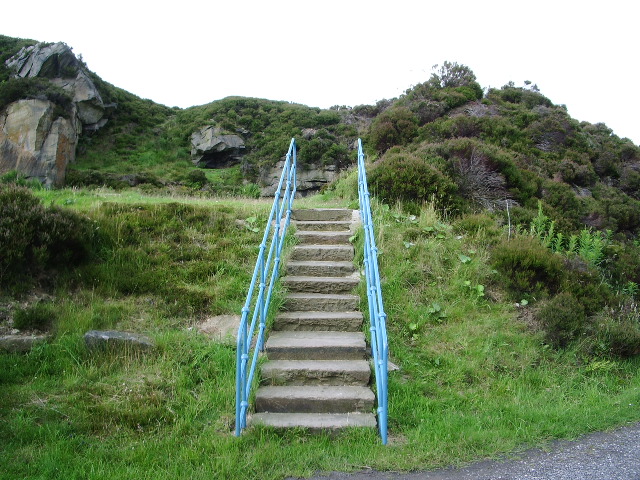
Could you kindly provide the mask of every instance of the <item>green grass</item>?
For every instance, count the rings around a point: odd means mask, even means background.
[[[200,318],[219,313],[238,313],[245,297],[261,235],[246,227],[246,219],[254,215],[262,229],[271,201],[147,196],[138,191],[62,190],[35,192],[43,201],[79,210],[105,231],[97,259],[56,280],[53,303],[58,316],[53,340],[25,355],[0,355],[0,478],[121,479],[210,478],[271,479],[310,475],[317,471],[375,469],[410,470],[458,464],[540,445],[554,438],[567,438],[640,419],[640,360],[588,360],[571,350],[553,351],[524,321],[529,310],[500,302],[495,275],[488,263],[488,246],[499,233],[480,228],[472,233],[452,226],[427,205],[414,218],[398,209],[375,205],[392,362],[401,368],[390,373],[389,446],[381,446],[375,431],[354,431],[335,438],[290,432],[279,434],[267,429],[249,429],[239,438],[234,437],[235,347],[210,341],[190,328]],[[159,347],[151,354],[88,354],[81,335],[90,328],[134,330],[153,336]],[[299,200],[296,206],[343,206],[351,203],[331,194]]]

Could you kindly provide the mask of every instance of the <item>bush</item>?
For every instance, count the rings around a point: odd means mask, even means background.
[[[592,336],[595,350],[606,354],[624,358],[635,356],[640,354],[640,313],[638,310],[638,306],[635,302],[627,301],[618,307],[605,309],[593,318],[590,327],[590,332]]]
[[[72,212],[55,207],[46,208],[27,188],[10,185],[0,185],[0,285],[12,287],[28,278],[54,267],[64,267],[76,265],[84,260],[88,256],[92,235],[91,225],[85,220]]]
[[[393,146],[406,144],[410,142],[416,134],[418,122],[418,117],[406,107],[395,107],[385,111],[374,120],[371,126],[369,134],[369,141],[379,153],[383,153]]]
[[[383,200],[389,202],[400,200],[419,203],[433,199],[439,208],[458,208],[456,195],[457,187],[453,181],[434,166],[429,161],[421,159],[411,154],[397,150],[389,152],[379,161],[372,168],[369,175],[369,181],[372,191]]]
[[[584,309],[582,305],[574,296],[566,292],[559,294],[544,304],[537,312],[537,317],[540,323],[544,328],[546,341],[550,344],[556,347],[563,348],[578,337],[585,329],[586,318]]]
[[[187,182],[190,187],[194,188],[199,189],[204,187],[208,182],[207,178],[204,171],[200,169],[194,169],[189,172],[186,177]]]
[[[504,286],[515,301],[524,298],[539,298],[554,294],[558,291],[565,274],[565,268],[561,257],[543,246],[537,239],[523,236],[517,236],[509,241],[504,241],[495,247],[492,253],[492,261]]]

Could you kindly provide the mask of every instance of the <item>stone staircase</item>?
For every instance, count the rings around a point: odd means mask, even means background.
[[[365,340],[362,330],[363,315],[359,310],[359,297],[350,293],[361,279],[353,264],[354,250],[348,240],[353,233],[354,211],[346,209],[310,209],[294,211],[292,219],[296,222],[299,242],[286,266],[286,274],[281,281],[288,290],[283,312],[279,313],[266,343],[267,362],[261,368],[262,385],[257,389],[254,413],[250,423],[268,425],[280,428],[300,427],[312,430],[335,430],[348,427],[376,427],[376,420],[373,411],[375,398],[369,384],[371,374]]]

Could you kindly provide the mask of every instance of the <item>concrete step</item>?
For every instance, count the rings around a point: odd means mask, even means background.
[[[288,261],[286,267],[286,274],[296,276],[343,276],[352,274],[355,270],[355,267],[351,261]]]
[[[295,311],[293,312],[282,312],[277,315],[273,327],[273,331],[282,330],[286,330],[327,331],[361,331],[362,327],[363,317],[362,313],[358,311],[332,312],[312,311]]]
[[[353,210],[340,208],[319,208],[315,209],[294,209],[292,212],[292,219],[298,221],[344,221],[351,220],[353,215]]]
[[[309,413],[258,413],[252,415],[249,421],[250,425],[260,425],[269,426],[275,428],[301,428],[309,431],[312,433],[319,433],[325,431],[337,431],[348,428],[360,427],[363,428],[375,428],[377,425],[375,416],[370,413],[347,413],[343,414]]]
[[[322,293],[327,294],[338,294],[349,293],[359,284],[360,280],[359,275],[353,273],[352,275],[339,277],[297,276],[288,276],[282,277],[281,281],[282,285],[292,292]]]
[[[265,363],[261,368],[263,385],[334,385],[367,386],[370,379],[370,367],[368,362],[364,360],[276,360]]]
[[[329,294],[307,293],[288,293],[285,299],[284,306],[284,310],[289,311],[315,311],[340,312],[358,310],[359,308],[360,299],[357,295],[343,294]]]
[[[264,386],[257,389],[255,403],[256,412],[283,413],[339,413],[362,412],[368,413],[372,411],[375,398],[371,388],[359,386]]]
[[[268,360],[354,360],[365,359],[367,354],[365,338],[362,332],[301,331],[300,331],[277,331],[271,333],[266,342],[266,349]]]
[[[350,245],[296,245],[292,253],[291,260],[298,261],[347,261],[352,262],[354,258],[354,248]]]
[[[298,230],[307,231],[349,231],[351,228],[353,222],[349,221],[296,221],[296,226]]]
[[[295,234],[301,244],[324,245],[332,245],[349,244],[349,239],[352,235],[351,232],[319,231],[306,231],[298,230]]]

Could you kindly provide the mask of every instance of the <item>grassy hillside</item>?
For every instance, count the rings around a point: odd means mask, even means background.
[[[239,313],[260,239],[269,202],[158,197],[100,189],[37,191],[48,209],[90,226],[87,256],[73,266],[47,265],[32,273],[41,287],[17,301],[3,297],[1,313],[21,322],[20,328],[49,330],[55,337],[27,355],[0,355],[0,435],[3,440],[1,478],[120,478],[130,476],[161,478],[281,478],[291,475],[308,475],[318,470],[352,470],[367,467],[397,470],[443,466],[491,456],[639,419],[640,383],[639,357],[626,358],[576,343],[557,349],[546,337],[546,327],[535,322],[536,302],[509,301],[491,257],[507,233],[485,216],[465,216],[452,222],[427,203],[415,215],[378,202],[374,203],[389,330],[391,359],[400,369],[390,374],[390,446],[381,446],[375,432],[352,432],[337,439],[294,432],[279,434],[266,429],[249,430],[240,438],[233,437],[235,345],[210,340],[192,327],[210,315]],[[83,332],[93,328],[133,330],[155,338],[158,349],[149,355],[89,354],[82,341]],[[349,175],[324,196],[299,200],[298,206],[331,206],[352,204],[354,174]],[[355,242],[361,256],[360,237]]]

